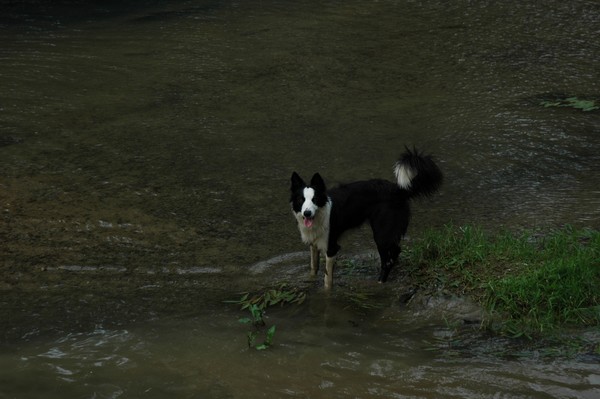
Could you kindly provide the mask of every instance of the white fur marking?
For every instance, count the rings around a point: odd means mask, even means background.
[[[305,200],[303,204],[301,210],[301,212],[303,215],[306,210],[310,211],[312,215],[316,215],[317,206],[314,204],[313,199],[315,195],[315,191],[313,188],[307,187],[308,188],[304,188],[303,193]]]

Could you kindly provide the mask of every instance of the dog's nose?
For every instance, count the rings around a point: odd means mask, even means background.
[[[312,217],[312,212],[309,210],[305,210],[303,213],[304,217],[308,217],[308,218]]]

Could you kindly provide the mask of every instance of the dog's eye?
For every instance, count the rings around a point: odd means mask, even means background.
[[[320,195],[317,195],[313,201],[313,202],[319,206],[323,206],[326,204],[327,200],[327,196],[323,194],[318,194]]]
[[[302,197],[296,197],[294,200],[294,208],[299,209],[301,208],[304,202],[304,198]]]

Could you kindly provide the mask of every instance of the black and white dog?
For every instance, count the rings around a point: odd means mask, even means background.
[[[393,266],[397,263],[400,252],[400,240],[407,231],[410,215],[409,200],[414,197],[431,195],[437,191],[442,182],[442,173],[431,157],[407,148],[393,167],[397,183],[381,179],[353,182],[328,190],[321,176],[316,172],[308,184],[294,171],[291,178],[291,206],[299,228],[303,242],[310,244],[311,260],[311,274],[316,276],[319,266],[319,256],[321,252],[326,254],[326,266],[324,284],[326,289],[332,288],[334,259],[340,248],[338,241],[345,231],[358,227],[368,220],[371,227],[382,265],[378,281],[385,282]]]

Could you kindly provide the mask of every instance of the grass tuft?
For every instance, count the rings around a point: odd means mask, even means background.
[[[486,234],[482,229],[470,226],[461,227],[447,226],[441,230],[429,230],[421,241],[414,242],[406,253],[405,260],[418,280],[428,287],[434,281],[437,289],[445,289],[461,294],[469,294],[485,306],[491,316],[487,326],[509,335],[530,337],[542,335],[564,327],[600,325],[600,232],[593,230],[576,230],[568,227],[543,235],[529,232],[517,234],[503,232],[496,235]]]

